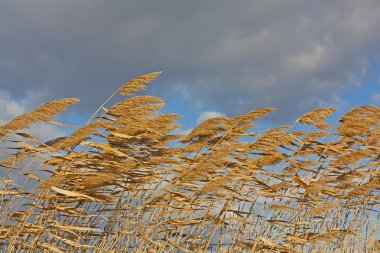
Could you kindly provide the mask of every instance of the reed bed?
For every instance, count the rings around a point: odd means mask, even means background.
[[[218,252],[380,252],[379,238],[380,140],[380,108],[375,106],[360,106],[349,111],[331,126],[326,120],[335,110],[331,108],[318,108],[303,115],[291,126],[280,126],[262,133],[252,132],[254,121],[273,112],[274,108],[261,108],[233,118],[224,117],[212,118],[198,125],[186,136],[175,134],[179,115],[159,113],[165,103],[158,97],[136,95],[158,76],[160,71],[140,76],[126,83],[102,104],[86,124],[76,128],[72,135],[43,142],[22,131],[38,122],[71,127],[51,120],[78,100],[72,97],[49,102],[31,112],[17,117],[0,127],[0,221],[0,247],[2,252],[206,252],[212,249]],[[124,98],[114,104],[109,103],[116,95]]]

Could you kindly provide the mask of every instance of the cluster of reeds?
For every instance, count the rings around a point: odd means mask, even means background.
[[[17,117],[0,127],[1,148],[0,165],[0,248],[4,252],[207,252],[212,247],[219,252],[379,252],[379,240],[380,138],[380,108],[375,106],[361,106],[348,111],[335,125],[329,125],[325,119],[334,112],[334,108],[320,108],[304,114],[291,126],[281,126],[259,134],[252,131],[254,121],[272,112],[273,108],[260,108],[234,118],[220,117],[210,119],[198,125],[186,137],[175,134],[177,114],[158,114],[164,104],[161,99],[151,96],[139,96],[135,94],[158,76],[159,72],[140,76],[126,83],[116,92],[127,98],[109,106],[110,97],[94,114],[86,125],[78,128],[68,137],[43,142],[22,131],[36,122],[64,125],[50,120],[78,100],[69,98],[49,102],[29,113]]]

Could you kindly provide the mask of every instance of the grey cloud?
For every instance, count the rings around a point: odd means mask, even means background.
[[[305,110],[323,103],[334,103],[339,93],[348,88],[360,84],[362,78],[379,55],[380,2],[375,0],[361,0],[311,1],[291,0],[277,1],[263,0],[229,1],[225,0],[211,1],[179,1],[175,0],[149,1],[84,1],[50,1],[46,0],[24,1],[0,1],[0,86],[15,96],[27,96],[30,91],[46,91],[46,98],[52,99],[64,96],[78,96],[82,98],[83,109],[92,109],[126,80],[138,74],[162,69],[165,73],[152,88],[151,93],[162,96],[175,92],[186,91],[186,98],[205,112],[211,104],[214,109],[230,115],[243,112],[256,107],[269,106],[279,108],[281,113],[276,114],[274,120],[282,120],[290,116],[295,118]]]

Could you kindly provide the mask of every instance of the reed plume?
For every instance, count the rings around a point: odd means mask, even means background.
[[[70,135],[43,142],[21,131],[37,122],[46,122],[65,127],[70,125],[49,121],[78,100],[69,98],[49,102],[0,126],[0,134],[12,147],[0,146],[0,248],[4,252],[207,252],[212,249],[221,252],[379,252],[379,197],[380,181],[379,166],[380,108],[375,106],[360,106],[349,111],[334,124],[328,123],[328,117],[335,112],[335,108],[319,108],[306,113],[298,119],[292,127],[281,126],[259,133],[252,130],[256,120],[273,112],[274,108],[260,108],[235,117],[217,117],[202,122],[186,135],[176,134],[178,114],[160,113],[165,101],[153,96],[139,96],[135,94],[159,76],[159,71],[134,78],[115,92],[127,97],[114,104],[108,104],[113,95],[103,103],[86,124],[74,130]],[[312,130],[305,130],[304,124],[313,125]]]

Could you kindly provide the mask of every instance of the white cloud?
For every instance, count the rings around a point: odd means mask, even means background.
[[[202,112],[198,117],[196,121],[198,124],[208,119],[212,118],[226,116],[223,113],[214,111],[205,111],[207,112]]]
[[[183,135],[185,136],[189,134],[189,133],[193,130],[189,128],[187,129],[178,128],[174,131],[172,132],[175,134]]]
[[[374,104],[379,105],[380,105],[380,93],[376,93],[371,96],[371,100]]]
[[[31,94],[30,99],[20,100],[14,99],[4,92],[0,92],[0,125],[4,124],[10,120],[15,117],[33,110],[33,107],[30,107],[31,101],[29,101],[34,99],[34,95]],[[58,137],[65,136],[65,133],[59,129],[55,125],[51,125],[46,123],[39,123],[31,125],[29,129],[24,129],[23,131],[30,134],[36,138],[42,141],[46,141]]]
[[[58,137],[61,137],[66,136],[65,132],[64,132],[53,125],[45,123],[39,123],[31,126],[29,129],[25,130],[25,132],[30,134],[37,139],[42,141],[46,141],[54,139]]]
[[[17,116],[26,112],[25,103],[25,102],[12,99],[8,94],[4,92],[0,92],[0,109],[1,107],[0,114],[0,124],[4,124],[5,123],[16,116]]]

